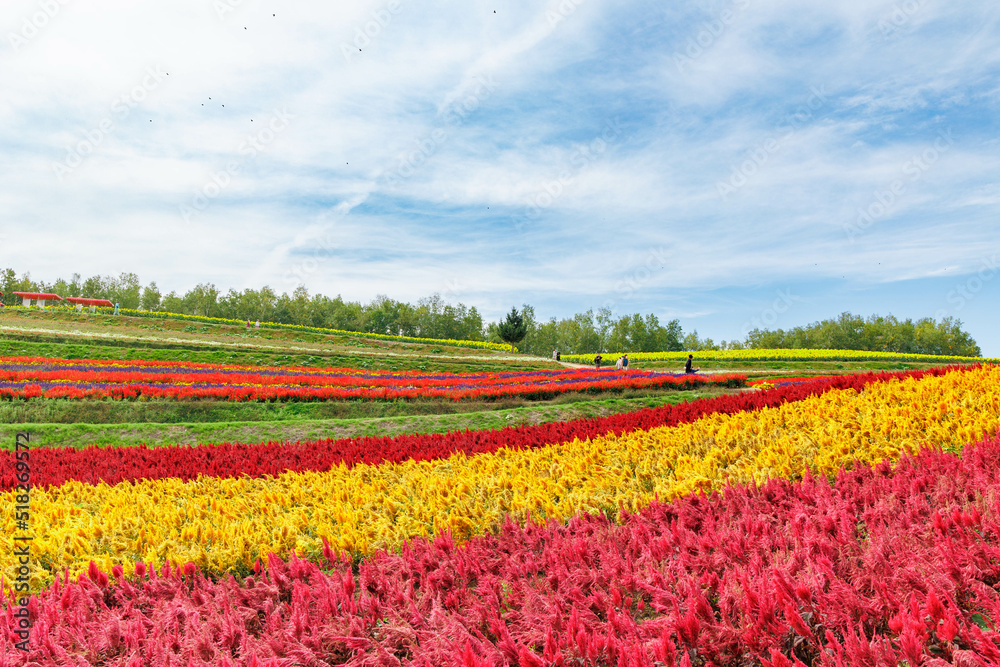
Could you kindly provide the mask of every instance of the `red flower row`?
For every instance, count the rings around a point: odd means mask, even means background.
[[[245,475],[259,477],[290,471],[325,471],[336,465],[377,464],[388,461],[441,459],[457,452],[472,454],[495,451],[501,448],[534,448],[612,433],[616,434],[693,421],[711,412],[732,413],[775,406],[839,388],[862,388],[871,382],[944,373],[947,369],[841,376],[759,392],[730,395],[603,417],[506,428],[493,431],[462,431],[443,434],[424,434],[283,443],[187,446],[104,448],[46,448],[33,451],[33,482],[38,486],[58,485],[70,480],[110,484],[141,479],[178,478],[191,481],[200,475],[222,477]],[[14,453],[0,451],[0,489],[7,490],[16,486]]]
[[[295,372],[291,369],[279,369],[286,372],[254,372],[247,369],[211,371],[207,370],[154,372],[97,367],[84,370],[72,369],[17,368],[5,369],[0,365],[0,383],[19,382],[94,384],[222,385],[247,386],[374,387],[392,388],[402,386],[425,388],[464,386],[485,386],[531,384],[543,385],[558,382],[589,381],[616,381],[657,378],[670,378],[677,380],[711,381],[715,376],[689,376],[637,371],[624,374],[609,370],[545,371],[530,371],[522,373],[428,374],[393,373],[377,374],[357,373]],[[736,376],[731,374],[719,376],[726,378]]]
[[[605,392],[636,388],[690,388],[707,385],[744,386],[746,376],[731,374],[705,377],[651,372],[616,373],[610,370],[580,369],[526,371],[515,373],[475,373],[461,374],[383,371],[321,370],[297,367],[265,368],[179,364],[175,366],[80,360],[7,358],[0,360],[0,398],[111,398],[115,399],[154,398],[276,401],[281,400],[308,401],[337,400],[385,400],[435,398],[492,400],[508,397],[543,399],[574,391]]]
[[[995,631],[1000,605],[994,586],[1000,574],[1000,508],[991,499],[1000,495],[1000,437],[966,448],[962,457],[929,450],[899,462],[842,472],[835,484],[808,477],[798,484],[774,479],[761,488],[740,486],[707,496],[695,495],[610,521],[603,516],[581,515],[562,525],[505,525],[500,534],[474,538],[458,548],[448,537],[415,540],[397,553],[381,553],[357,566],[325,549],[328,571],[293,556],[287,564],[274,557],[239,584],[231,575],[212,582],[190,564],[180,571],[137,566],[137,579],[125,579],[119,566],[109,576],[94,566],[74,583],[65,580],[28,602],[27,615],[33,625],[27,658],[30,664],[91,664],[115,655],[114,665],[176,665],[394,664],[454,666],[611,664],[641,667],[758,664],[766,667],[872,665],[1000,665],[1000,641]],[[4,604],[0,614],[0,665],[25,659],[15,651],[18,608]]]
[[[47,388],[34,383],[15,388],[0,388],[0,399],[30,398],[111,399],[165,398],[176,400],[279,401],[313,402],[332,400],[386,400],[409,399],[494,400],[518,397],[530,400],[545,400],[570,392],[600,393],[649,388],[691,389],[707,386],[743,387],[745,375],[720,375],[700,377],[664,375],[627,375],[579,381],[508,383],[468,387],[418,387],[364,386],[354,387],[326,386],[258,386],[230,385],[220,386],[153,384],[149,385],[131,384],[92,387],[84,383],[82,387],[65,380]]]

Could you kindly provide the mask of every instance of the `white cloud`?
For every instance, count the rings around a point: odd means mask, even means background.
[[[66,4],[24,44],[0,50],[0,149],[11,158],[0,164],[2,263],[42,278],[132,270],[168,291],[207,282],[239,288],[265,284],[291,290],[288,273],[310,258],[326,258],[303,275],[311,291],[368,299],[381,292],[402,300],[447,290],[497,313],[532,298],[576,312],[613,297],[636,311],[676,312],[695,319],[723,317],[725,305],[672,301],[671,290],[721,290],[821,280],[887,286],[977,270],[984,248],[998,246],[996,128],[999,9],[985,1],[948,6],[921,0],[916,11],[899,17],[895,1],[816,4],[794,1],[685,3],[663,7],[638,2],[444,3],[429,11],[405,0],[281,5],[265,0],[244,0],[220,18],[212,3],[186,0],[154,6],[101,0]],[[624,299],[615,287],[643,264],[643,249],[669,247],[672,258]],[[898,179],[906,184],[890,206],[850,241],[844,230]],[[956,141],[913,180],[905,165],[950,128]],[[4,34],[17,33],[39,4],[20,0],[9,5]],[[620,128],[601,151],[584,152],[615,118]],[[282,131],[261,135],[277,112],[292,116]],[[207,201],[188,222],[180,214],[200,193]],[[718,186],[734,177],[743,182],[722,198]],[[52,166],[81,158],[60,180]],[[29,229],[46,234],[45,244],[30,241]],[[511,229],[529,211],[531,224]]]

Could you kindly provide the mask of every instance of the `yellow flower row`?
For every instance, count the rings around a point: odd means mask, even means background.
[[[840,390],[759,412],[707,416],[693,423],[567,443],[534,450],[507,450],[469,457],[457,454],[445,460],[337,468],[328,472],[287,473],[275,478],[204,478],[186,484],[174,479],[108,486],[71,482],[60,487],[32,490],[33,561],[45,568],[33,575],[33,589],[49,584],[53,573],[83,571],[91,559],[106,569],[123,562],[127,573],[135,560],[181,564],[188,561],[217,572],[248,566],[271,551],[285,556],[291,550],[318,559],[324,537],[334,549],[364,555],[381,548],[395,549],[406,539],[451,530],[459,540],[497,528],[506,516],[564,519],[581,511],[617,510],[620,503],[633,512],[657,498],[665,501],[691,492],[776,477],[796,478],[807,465],[820,474],[833,475],[843,466],[895,458],[927,445],[955,450],[1000,427],[1000,368],[988,367],[938,376],[873,384],[863,391]],[[10,583],[15,567],[12,537],[15,533],[13,493],[0,499],[0,521],[5,541],[0,541],[0,571]]]
[[[683,363],[691,353],[700,360],[737,361],[866,361],[872,360],[924,362],[928,363],[983,362],[999,363],[998,359],[975,358],[946,355],[932,355],[889,352],[824,349],[744,349],[740,350],[707,350],[701,351],[627,352],[631,361],[675,361]],[[562,355],[563,360],[590,364],[593,360],[593,355],[583,354]],[[609,360],[624,353],[608,353],[603,356]]]

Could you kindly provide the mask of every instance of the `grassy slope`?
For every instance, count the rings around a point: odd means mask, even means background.
[[[142,444],[157,446],[182,443],[263,442],[274,440],[296,441],[359,436],[381,436],[405,433],[440,433],[457,430],[493,430],[512,425],[532,424],[601,416],[686,401],[717,394],[723,390],[712,390],[708,392],[678,392],[599,400],[553,401],[542,404],[487,411],[348,419],[303,419],[282,421],[106,424],[78,423],[7,424],[0,426],[0,449],[11,449],[16,431],[29,431],[34,447],[132,446]]]
[[[495,351],[452,346],[373,340],[348,336],[268,329],[250,330],[236,326],[96,315],[63,311],[8,311],[0,314],[0,356],[41,356],[71,358],[173,360],[246,365],[282,365],[460,372],[517,370],[527,368],[555,368],[560,367],[550,360]]]
[[[167,399],[139,400],[77,400],[73,399],[0,401],[0,424],[52,423],[57,424],[81,423],[104,424],[149,423],[176,423],[263,422],[341,419],[370,419],[437,414],[456,414],[604,399],[612,396],[630,398],[675,394],[674,390],[630,389],[617,394],[598,395],[574,393],[565,394],[548,401],[539,401],[510,397],[494,401],[456,401],[445,399],[378,401],[274,402],[200,400],[194,401],[175,401]],[[706,388],[702,393],[719,392],[717,388]]]

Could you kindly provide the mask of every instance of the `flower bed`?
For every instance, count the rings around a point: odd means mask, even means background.
[[[237,476],[260,477],[288,472],[325,471],[340,465],[397,463],[409,460],[427,461],[445,458],[459,452],[467,455],[494,452],[500,449],[533,449],[606,435],[621,435],[632,431],[691,422],[710,414],[730,414],[783,405],[836,389],[861,390],[870,383],[940,374],[942,370],[877,374],[862,374],[819,379],[773,391],[723,396],[598,418],[511,427],[493,431],[464,431],[441,434],[422,434],[296,442],[242,443],[196,446],[105,448],[48,448],[34,452],[36,486],[55,486],[74,480],[91,484],[169,478],[193,480],[200,476],[223,477]],[[16,487],[14,452],[0,452],[0,491]]]
[[[797,477],[806,469],[828,476],[858,463],[892,460],[927,446],[956,450],[1000,426],[1000,368],[987,367],[870,383],[861,389],[831,389],[814,396],[798,385],[805,398],[751,411],[715,412],[670,426],[655,424],[664,415],[646,414],[618,433],[611,430],[581,439],[574,434],[548,445],[491,448],[479,454],[459,450],[445,457],[421,460],[405,457],[374,463],[336,464],[324,469],[251,477],[234,464],[226,475],[184,481],[175,477],[95,485],[73,480],[54,486],[36,487],[32,493],[32,516],[48,529],[32,543],[36,554],[48,566],[36,575],[36,584],[44,585],[65,568],[81,572],[92,559],[105,569],[122,563],[130,573],[134,561],[191,563],[215,572],[240,571],[271,552],[286,556],[293,548],[308,558],[318,558],[325,541],[335,550],[363,556],[397,547],[415,537],[432,537],[447,529],[460,541],[498,529],[507,516],[566,519],[580,512],[637,510],[652,503],[736,484]],[[6,491],[0,510],[0,521],[13,526],[14,494]],[[10,549],[0,553],[1,570],[9,582],[16,562]],[[139,466],[148,452],[134,449]]]
[[[993,499],[1000,495],[1000,437],[966,448],[962,456],[934,451],[841,473],[834,484],[813,476],[796,483],[774,479],[761,487],[738,485],[707,496],[693,495],[620,516],[618,525],[601,515],[579,514],[564,524],[504,523],[496,533],[458,545],[449,537],[408,542],[398,553],[379,552],[356,568],[327,549],[317,565],[292,555],[287,563],[273,556],[244,580],[205,578],[194,565],[156,568],[139,563],[131,579],[118,567],[62,580],[30,602],[33,665],[107,664],[165,666],[335,664],[352,665],[393,664],[473,667],[624,664],[645,667],[758,664],[768,667],[871,665],[986,665],[1000,662],[1000,642],[994,624],[1000,617],[1000,603],[994,587],[1000,574],[1000,515]],[[11,637],[17,620],[9,606],[0,613],[0,662],[20,665]]]
[[[745,385],[745,376],[733,374],[694,377],[688,375],[650,372],[579,369],[529,371],[523,372],[457,374],[408,371],[361,371],[350,369],[313,369],[302,367],[260,368],[178,362],[128,362],[27,358],[0,358],[0,398],[109,398],[116,399],[163,398],[182,400],[209,399],[239,401],[397,400],[402,399],[495,400],[510,397],[520,397],[532,400],[549,399],[567,392],[620,392],[626,389],[660,388],[683,389],[706,386],[738,387]]]

